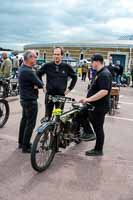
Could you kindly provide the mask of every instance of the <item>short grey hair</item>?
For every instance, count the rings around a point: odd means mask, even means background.
[[[33,56],[33,51],[31,50],[26,50],[28,51],[24,52],[23,56],[25,61],[29,59],[29,58]]]

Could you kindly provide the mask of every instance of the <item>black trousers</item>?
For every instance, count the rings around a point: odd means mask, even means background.
[[[82,72],[82,80],[84,80],[85,82],[86,78],[87,73],[86,72]]]
[[[35,127],[37,117],[38,109],[38,105],[36,100],[34,101],[21,101],[22,111],[22,118],[20,124],[19,132],[19,136],[18,143],[22,145],[22,148],[26,149],[29,148],[30,144],[30,140],[32,135],[33,130]]]
[[[90,133],[90,134],[94,132],[95,132],[96,136],[96,139],[95,150],[101,151],[103,150],[104,140],[104,130],[103,128],[105,116],[107,112],[103,111],[89,111],[85,108],[86,109],[82,109],[75,118],[74,120],[74,124],[77,125],[77,130],[78,130],[80,125],[83,126],[84,130],[86,133]],[[92,125],[92,127],[91,127],[90,122]],[[93,130],[92,128],[93,127]]]
[[[55,108],[61,108],[63,111],[64,105],[64,103],[57,102],[55,103],[49,100],[48,96],[50,95],[46,93],[45,98],[45,117],[48,117],[50,119],[52,115],[52,111],[53,111],[55,105]],[[63,94],[62,96],[64,96]]]

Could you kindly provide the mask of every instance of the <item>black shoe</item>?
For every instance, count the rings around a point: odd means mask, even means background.
[[[32,144],[31,142],[27,147],[28,148],[30,148],[31,150]]]
[[[18,149],[22,149],[22,144],[18,144]]]
[[[25,153],[31,153],[31,149],[32,145],[30,142],[30,144],[22,147],[22,152]]]
[[[83,133],[81,137],[80,138],[81,140],[86,141],[91,141],[96,140],[96,138],[95,134],[93,134]]]
[[[28,149],[22,149],[22,153],[31,153],[31,148],[26,148]]]
[[[102,156],[103,155],[103,151],[99,151],[94,149],[90,150],[89,150],[85,152],[85,155],[88,156]]]

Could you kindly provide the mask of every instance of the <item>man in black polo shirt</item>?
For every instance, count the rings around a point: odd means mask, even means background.
[[[52,114],[53,106],[54,108],[54,103],[48,100],[48,95],[66,95],[73,89],[75,85],[77,80],[77,76],[75,72],[71,66],[67,64],[62,62],[63,53],[64,53],[62,48],[60,47],[55,47],[53,51],[53,60],[55,61],[48,63],[44,64],[41,69],[37,71],[37,75],[39,76],[40,80],[45,73],[46,75],[46,86],[45,93],[46,91],[45,100],[45,116],[41,121],[45,120],[49,120]],[[71,81],[67,89],[68,77],[72,78],[71,79]],[[55,106],[58,107],[58,104]]]
[[[43,84],[42,82],[36,75],[32,69],[36,62],[36,53],[33,51],[30,50],[24,53],[24,62],[23,66],[20,67],[19,74],[19,81],[20,97],[20,101],[22,108],[22,118],[20,124],[19,133],[19,137],[18,141],[19,145],[19,148],[22,148],[22,152],[25,153],[29,153],[30,151],[30,141],[34,127],[35,127],[38,109],[37,101],[38,95],[38,88],[43,88]]]
[[[84,104],[89,103],[90,103],[95,106],[95,110],[91,112],[86,109],[82,110],[82,111],[77,118],[78,122],[78,123],[82,123],[82,125],[92,133],[93,133],[93,131],[89,123],[89,122],[90,121],[93,127],[94,131],[96,135],[96,143],[94,149],[85,152],[87,156],[103,155],[104,134],[103,126],[105,117],[105,115],[109,109],[109,97],[112,85],[112,76],[108,69],[103,65],[103,61],[104,61],[102,56],[98,54],[95,54],[92,58],[92,66],[97,72],[94,80],[93,81],[91,86],[88,91],[87,97],[80,100],[80,102]],[[87,133],[84,137],[85,137],[86,140],[87,135]],[[87,117],[89,121],[87,119],[86,121]]]

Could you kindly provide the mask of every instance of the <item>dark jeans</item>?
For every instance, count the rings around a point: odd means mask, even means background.
[[[19,138],[18,143],[22,145],[23,148],[26,149],[30,146],[30,141],[34,127],[35,127],[37,116],[38,110],[38,106],[37,101],[21,101],[22,111],[22,118],[20,123],[19,134]]]
[[[52,115],[52,112],[55,105],[55,108],[61,108],[63,111],[64,105],[64,103],[55,102],[57,103],[55,103],[51,101],[50,102],[48,96],[50,95],[46,93],[45,98],[45,117],[48,117],[50,119]],[[63,94],[62,96],[64,96]]]
[[[104,132],[103,127],[104,123],[105,115],[107,112],[101,111],[89,111],[86,109],[82,109],[79,114],[75,117],[74,122],[76,126],[77,124],[77,130],[78,130],[80,125],[83,126],[84,130],[87,133],[91,133],[89,134],[93,133],[93,130],[94,128],[94,131],[96,135],[96,139],[95,150],[101,151],[103,150],[104,140]],[[93,128],[91,127],[90,123],[92,124]]]
[[[88,73],[84,72],[82,74],[82,80],[86,81],[84,80],[86,80],[86,76],[87,74]]]

